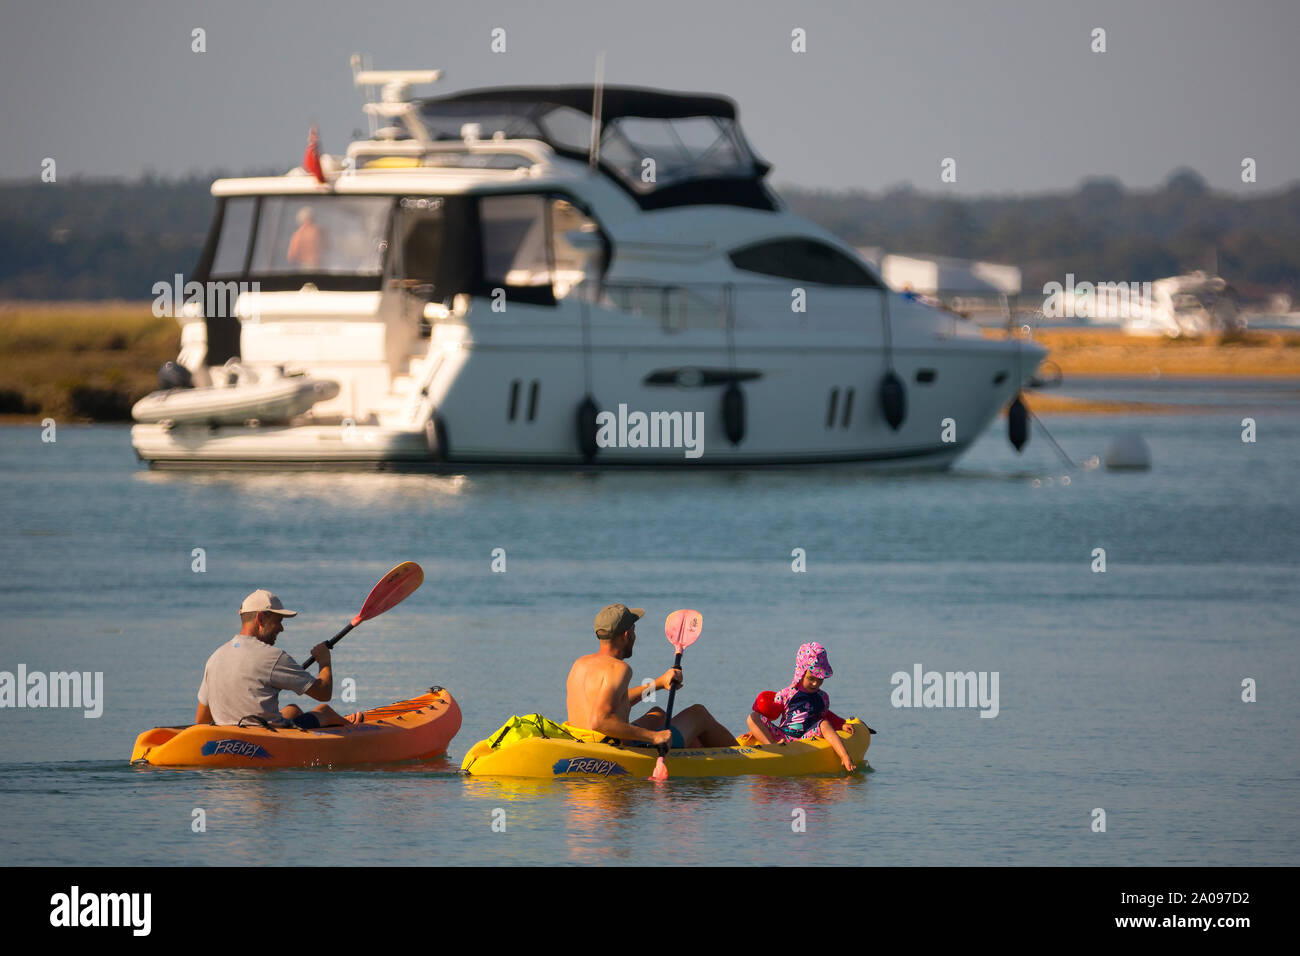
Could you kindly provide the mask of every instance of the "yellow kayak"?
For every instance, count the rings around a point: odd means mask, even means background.
[[[649,777],[655,766],[658,751],[651,747],[621,747],[572,739],[533,736],[494,748],[489,740],[478,741],[466,754],[460,771],[477,776],[552,778],[574,776]],[[842,771],[840,760],[827,741],[820,739],[765,745],[757,743],[749,733],[739,737],[737,747],[672,749],[665,759],[670,777],[708,777],[750,775],[791,776]],[[852,761],[860,767],[870,743],[870,732],[862,721],[855,718],[848,720],[839,734]]]

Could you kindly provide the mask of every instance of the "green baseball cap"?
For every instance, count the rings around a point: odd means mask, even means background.
[[[623,604],[619,603],[609,605],[601,609],[595,617],[594,622],[595,632],[598,638],[607,639],[622,633],[635,624],[645,613],[645,609],[635,608],[629,608]]]

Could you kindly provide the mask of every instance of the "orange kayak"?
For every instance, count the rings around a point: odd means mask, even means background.
[[[311,730],[207,725],[152,728],[137,737],[130,762],[160,766],[270,768],[328,766],[398,762],[440,756],[460,728],[462,717],[458,704],[446,689],[435,687],[420,697],[365,711],[363,723]]]

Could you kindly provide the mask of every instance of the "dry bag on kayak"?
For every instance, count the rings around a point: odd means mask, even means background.
[[[540,714],[535,713],[521,716],[513,716],[496,732],[488,738],[493,749],[509,745],[530,737],[538,737],[558,739],[575,739],[559,724],[546,718]]]

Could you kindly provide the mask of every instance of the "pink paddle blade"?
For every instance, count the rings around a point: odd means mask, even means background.
[[[666,765],[662,756],[657,759],[655,768],[651,775],[650,779],[657,782],[667,781],[668,775]]]
[[[669,642],[680,652],[693,643],[699,638],[702,630],[702,615],[697,611],[688,609],[676,610],[667,617],[665,624],[665,633]]]
[[[406,561],[389,571],[374,587],[366,599],[361,610],[353,620],[354,625],[373,618],[383,613],[402,601],[422,585],[424,577],[422,569],[416,562]]]

